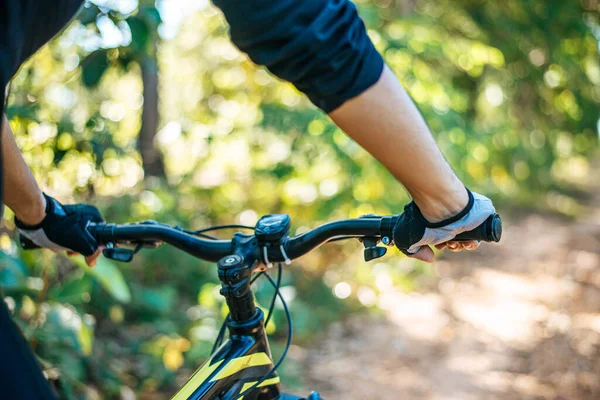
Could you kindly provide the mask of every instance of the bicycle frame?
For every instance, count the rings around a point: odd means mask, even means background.
[[[216,350],[206,362],[193,374],[179,391],[173,396],[171,400],[204,400],[211,399],[232,400],[236,399],[253,400],[302,400],[302,398],[280,393],[280,378],[275,372],[243,397],[239,396],[257,383],[274,367],[270,349],[264,326],[264,315],[261,309],[255,307],[253,293],[250,287],[250,279],[259,268],[257,261],[250,250],[255,243],[253,237],[241,237],[235,242],[236,253],[221,259],[217,264],[222,287],[220,292],[225,298],[230,311],[230,316],[226,323],[231,337]],[[319,400],[318,394],[314,393],[307,399]]]
[[[229,399],[234,399],[256,383],[273,368],[273,364],[270,350],[264,327],[262,312],[259,308],[255,318],[242,325],[228,321],[227,326],[232,336],[193,374],[182,388],[173,396],[172,400]],[[279,376],[275,373],[263,382],[256,389],[242,398],[246,400],[266,400],[277,399],[280,395]]]

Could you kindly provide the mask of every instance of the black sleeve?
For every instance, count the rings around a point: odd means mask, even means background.
[[[60,31],[69,21],[83,4],[83,0],[0,0],[0,60],[3,78],[10,79],[18,69],[22,63]]]
[[[275,75],[293,83],[298,89],[306,94],[315,105],[327,112],[334,110],[347,100],[358,95],[378,81],[383,69],[383,61],[367,35],[363,21],[359,18],[355,5],[347,0],[214,0],[215,4],[223,11],[230,26],[231,39],[238,48],[248,54],[255,63],[266,66]]]
[[[61,30],[74,15],[83,3],[83,0],[0,0],[0,133],[2,126],[2,121],[1,117],[4,112],[5,98],[5,90],[10,80],[24,62],[42,46]],[[0,138],[0,224],[3,210],[2,192],[3,184],[3,173],[1,151],[1,136]]]

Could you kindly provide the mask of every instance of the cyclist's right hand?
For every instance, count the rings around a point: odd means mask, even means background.
[[[35,225],[27,225],[15,217],[15,223],[22,237],[27,239],[36,246],[50,249],[54,251],[65,251],[70,255],[79,253],[85,256],[88,265],[93,266],[99,254],[98,245],[95,239],[86,229],[90,222],[100,222],[104,221],[96,207],[84,204],[64,205],[48,195],[44,194],[46,201],[46,214],[43,220]]]
[[[404,212],[400,216],[394,228],[393,237],[395,244],[402,252],[410,257],[417,258],[424,261],[433,262],[434,254],[429,246],[433,245],[440,250],[447,246],[450,250],[457,251],[462,249],[473,250],[478,247],[478,241],[462,242],[451,241],[458,234],[475,229],[480,225],[491,215],[495,213],[495,209],[490,199],[482,195],[468,191],[469,195],[469,203],[462,212],[455,216],[440,222],[434,223],[427,221],[416,204],[412,202],[405,206]]]

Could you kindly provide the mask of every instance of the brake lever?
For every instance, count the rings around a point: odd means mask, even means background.
[[[105,249],[103,250],[103,254],[105,257],[115,261],[128,263],[132,261],[134,257],[143,247],[148,247],[143,243],[138,243],[135,249],[131,249],[114,247],[115,244],[109,243]]]
[[[120,248],[107,248],[103,250],[103,255],[107,258],[116,261],[121,262],[125,262],[127,263],[132,261],[134,256],[133,250]]]
[[[375,237],[364,237],[359,239],[363,244],[365,248],[364,251],[364,260],[367,262],[384,256],[387,252],[387,248],[379,246],[377,246],[379,239]]]

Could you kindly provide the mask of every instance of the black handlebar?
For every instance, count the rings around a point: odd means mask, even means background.
[[[87,229],[101,246],[110,243],[115,244],[129,242],[135,243],[144,242],[164,242],[174,246],[196,257],[215,262],[224,257],[233,253],[232,241],[228,240],[205,240],[186,233],[178,229],[165,225],[154,223],[127,224],[121,225],[99,223],[101,224],[90,223]]]
[[[491,242],[499,242],[502,235],[502,220],[498,214],[494,214],[489,217],[478,227],[470,231],[464,232],[456,236],[453,240],[460,241],[469,241],[473,240]]]
[[[235,251],[234,240],[207,240],[184,232],[180,229],[157,223],[143,223],[119,225],[111,224],[93,224],[88,225],[88,230],[101,245],[125,243],[164,242],[172,245],[198,258],[215,262]],[[328,223],[292,238],[284,239],[280,246],[270,246],[258,249],[261,259],[265,261],[264,250],[269,262],[280,262],[298,258],[331,239],[342,236],[370,237],[380,239],[387,243],[391,242],[393,228],[398,216],[367,216],[360,218],[337,221]],[[475,240],[490,242],[498,242],[502,234],[502,224],[499,215],[493,214],[483,224],[471,231],[459,234],[454,240],[463,241]]]
[[[362,218],[342,220],[328,223],[299,235],[295,237],[289,238],[284,247],[289,258],[292,259],[298,258],[331,239],[340,236],[373,236],[378,237],[387,236],[391,238],[391,230],[389,234],[382,234],[381,224],[384,217],[367,217]],[[283,259],[279,259],[275,253],[275,261],[284,261]]]

